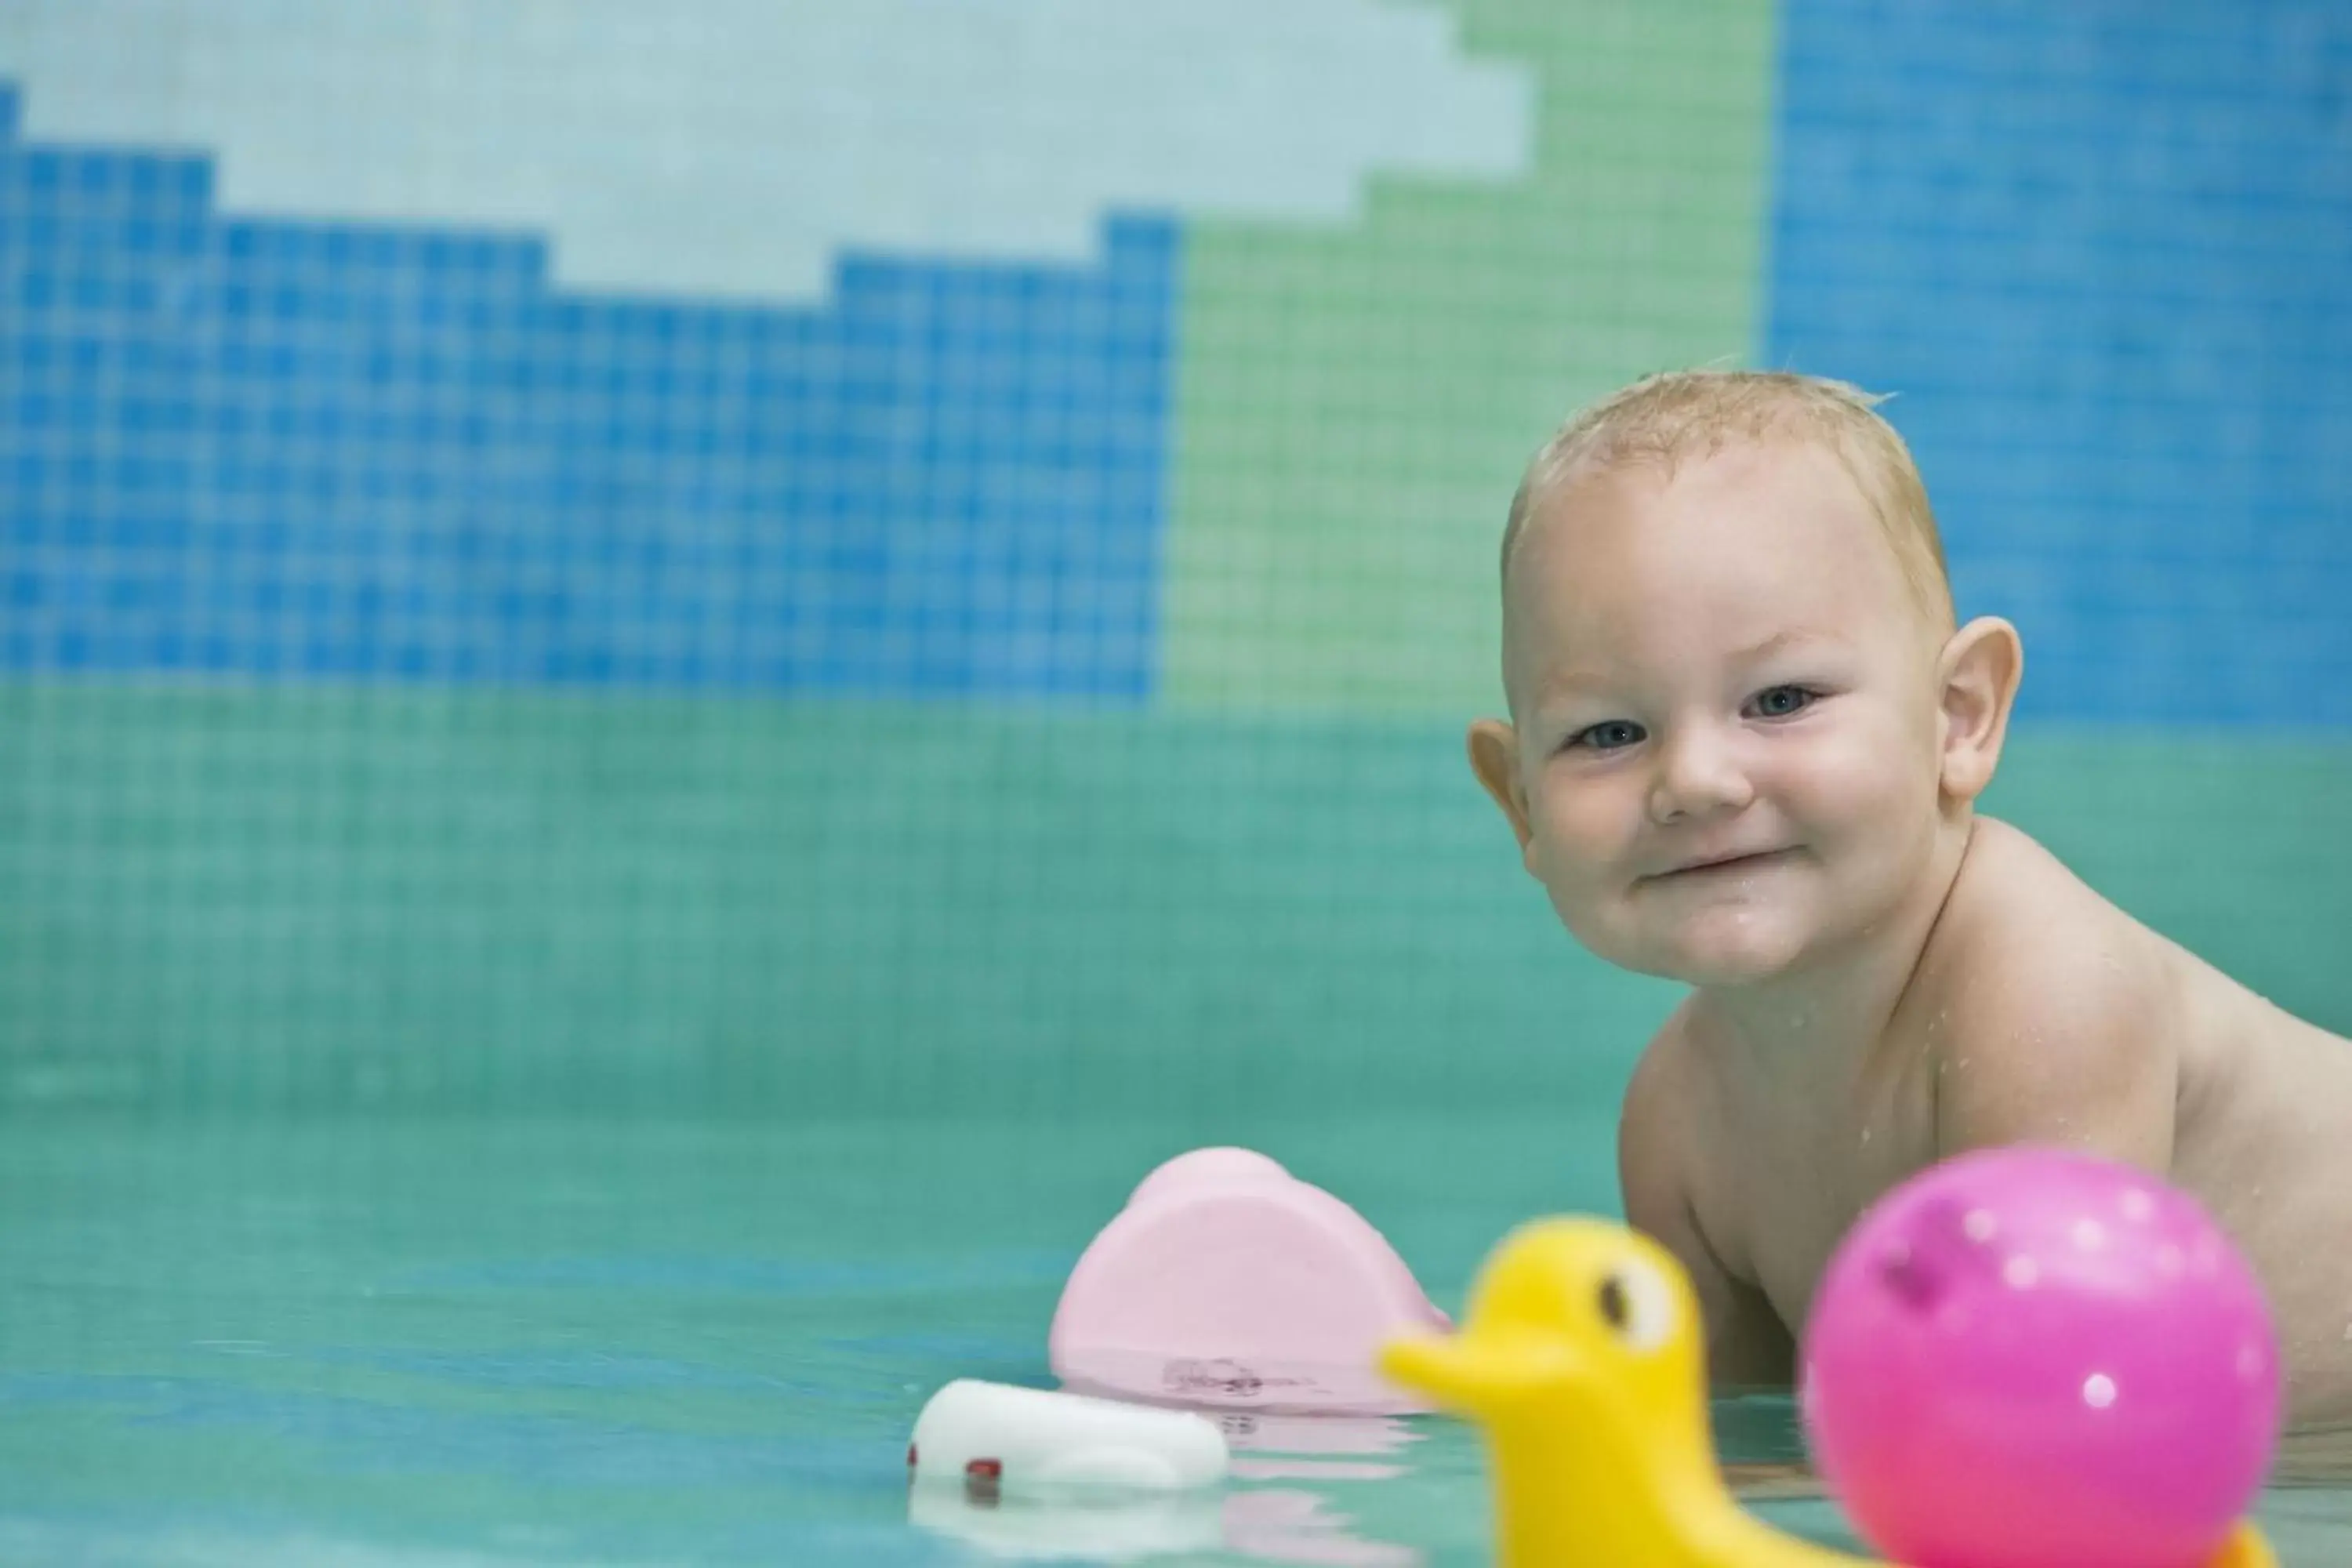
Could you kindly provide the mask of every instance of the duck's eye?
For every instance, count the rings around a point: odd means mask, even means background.
[[[1645,1261],[1629,1259],[1604,1279],[1598,1289],[1597,1305],[1603,1321],[1630,1349],[1647,1350],[1665,1342],[1675,1328],[1674,1297],[1664,1279]]]

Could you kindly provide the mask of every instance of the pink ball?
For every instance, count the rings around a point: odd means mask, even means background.
[[[1924,1172],[1890,1192],[1862,1216],[1832,1259],[1804,1331],[1799,1401],[1810,1447],[1829,1488],[1875,1549],[1920,1568],[2187,1568],[2210,1555],[2257,1494],[2273,1451],[2282,1410],[2276,1335],[2253,1271],[2194,1199],[2136,1168],[2079,1153],[2014,1147],[1965,1154]]]

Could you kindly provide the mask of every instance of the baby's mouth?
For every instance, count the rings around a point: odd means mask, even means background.
[[[1687,863],[1654,875],[1650,880],[1663,880],[1751,871],[1776,864],[1795,852],[1790,847],[1717,858]]]

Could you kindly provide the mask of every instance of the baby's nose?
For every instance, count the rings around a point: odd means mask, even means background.
[[[1649,801],[1653,820],[1662,823],[1743,808],[1753,797],[1753,788],[1735,748],[1706,727],[1686,727],[1672,731],[1656,752],[1657,762]]]

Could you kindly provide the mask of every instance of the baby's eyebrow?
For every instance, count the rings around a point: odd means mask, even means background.
[[[1743,664],[1756,662],[1793,647],[1812,643],[1832,643],[1843,641],[1832,634],[1810,628],[1788,628],[1769,637],[1749,647],[1735,651],[1733,658]]]
[[[1748,647],[1735,650],[1729,656],[1731,662],[1743,665],[1754,663],[1790,648],[1817,645],[1845,647],[1847,639],[1832,632],[1814,627],[1790,627],[1776,632]],[[1612,683],[1602,676],[1585,669],[1554,668],[1540,673],[1534,683],[1533,701],[1538,707],[1587,691],[1608,692]]]
[[[1539,694],[1548,697],[1563,692],[1602,688],[1606,684],[1600,676],[1579,670],[1556,670],[1546,674],[1539,682]]]
[[[1588,671],[1570,668],[1545,672],[1535,681],[1531,705],[1538,712],[1566,700],[1588,694],[1605,694],[1611,689],[1610,683],[1601,676]]]

